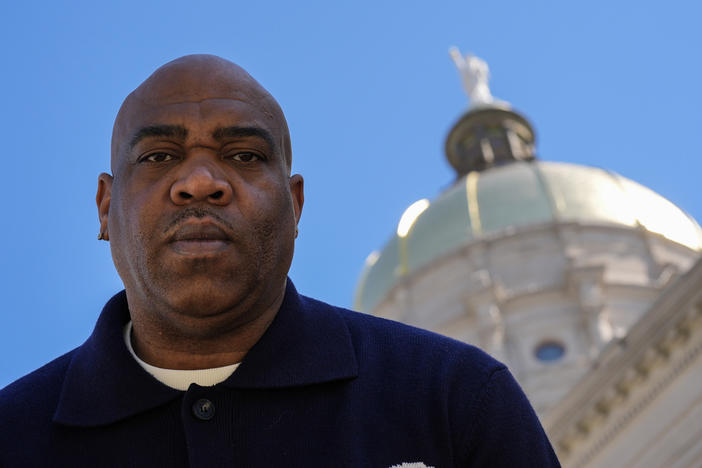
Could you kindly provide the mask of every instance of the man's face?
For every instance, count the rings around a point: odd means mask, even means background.
[[[114,262],[127,290],[129,301],[154,310],[168,310],[194,317],[214,316],[236,307],[253,310],[269,305],[280,295],[292,258],[296,227],[303,201],[301,176],[290,177],[286,161],[287,129],[279,109],[259,86],[233,76],[219,79],[231,81],[221,86],[208,80],[203,71],[185,69],[154,80],[129,98],[118,116],[113,145],[113,182],[103,175],[100,180],[108,204],[105,216]]]

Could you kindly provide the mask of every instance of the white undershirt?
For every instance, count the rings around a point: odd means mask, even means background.
[[[212,386],[224,381],[235,371],[239,364],[238,363],[226,366],[206,369],[186,370],[168,369],[156,367],[145,362],[139,358],[132,347],[131,338],[132,322],[130,321],[124,326],[124,340],[129,351],[134,358],[141,367],[160,382],[172,388],[183,391],[187,390],[192,382],[200,386]]]

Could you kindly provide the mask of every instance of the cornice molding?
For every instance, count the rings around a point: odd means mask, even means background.
[[[668,287],[645,315],[633,326],[625,337],[609,344],[594,363],[595,368],[575,387],[573,391],[548,413],[545,419],[545,426],[562,460],[572,466],[583,466],[595,457],[632,420],[702,354],[702,291],[699,287],[702,282],[702,261],[699,261],[692,269]]]

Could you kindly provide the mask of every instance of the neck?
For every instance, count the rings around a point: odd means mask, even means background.
[[[246,308],[242,311],[242,306],[235,307],[220,313],[209,315],[183,313],[172,309],[168,310],[129,305],[133,324],[132,335],[132,343],[135,353],[146,363],[160,368],[189,370],[214,368],[239,363],[267,329],[280,308],[284,295],[284,287],[272,300]]]

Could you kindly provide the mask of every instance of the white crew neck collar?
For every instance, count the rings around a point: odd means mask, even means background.
[[[132,346],[131,340],[132,322],[130,321],[124,326],[124,341],[130,353],[140,366],[147,372],[162,383],[177,390],[186,391],[192,383],[202,386],[213,386],[226,380],[238,367],[239,363],[216,368],[189,370],[167,369],[154,366],[145,362],[137,356]]]

